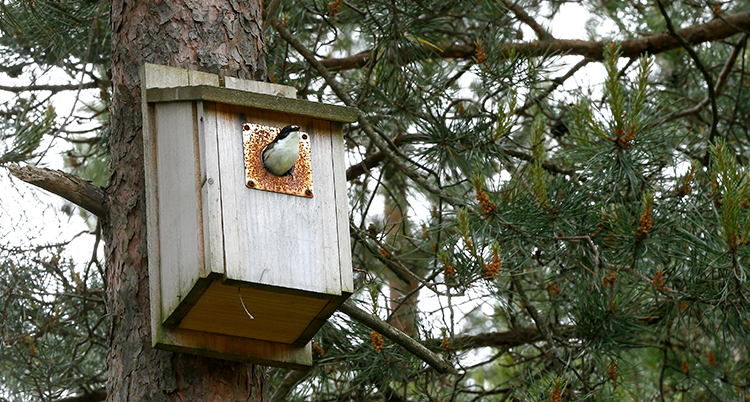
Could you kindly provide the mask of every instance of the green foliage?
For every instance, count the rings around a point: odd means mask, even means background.
[[[0,292],[3,296],[2,312],[0,312],[0,378],[4,400],[23,401],[33,398],[40,400],[50,400],[74,392],[82,392],[103,385],[105,380],[106,330],[108,326],[104,308],[101,278],[95,264],[90,264],[81,272],[72,263],[60,257],[60,248],[39,248],[34,250],[3,250],[0,254]]]
[[[453,206],[407,182],[392,179],[401,172],[388,168],[387,181],[376,171],[357,179],[350,190],[357,200],[352,206],[358,233],[354,245],[355,267],[376,277],[379,311],[394,317],[401,304],[392,292],[403,287],[390,278],[383,258],[401,264],[426,280],[417,285],[425,308],[417,312],[419,337],[466,371],[459,383],[437,380],[433,372],[397,378],[363,349],[361,359],[343,352],[345,362],[325,371],[348,373],[355,359],[358,373],[368,372],[372,376],[335,387],[315,388],[326,375],[316,369],[305,383],[316,390],[297,395],[339,398],[378,392],[390,400],[395,389],[401,399],[492,400],[498,395],[525,400],[549,400],[556,388],[570,400],[639,400],[679,394],[683,400],[746,391],[745,367],[727,374],[736,381],[710,382],[713,370],[701,371],[702,380],[691,380],[697,369],[682,371],[682,358],[694,361],[707,353],[747,353],[747,348],[735,340],[716,352],[718,331],[735,339],[747,339],[739,317],[748,314],[747,285],[740,271],[748,257],[737,257],[735,285],[726,285],[732,271],[731,249],[743,254],[747,197],[737,188],[735,214],[710,191],[711,170],[703,169],[705,144],[697,129],[685,130],[684,120],[670,119],[670,108],[678,108],[686,100],[660,85],[668,55],[641,58],[624,67],[615,44],[604,45],[606,78],[600,95],[582,92],[558,102],[537,100],[550,74],[549,60],[492,51],[517,38],[517,25],[488,22],[480,16],[491,15],[498,21],[512,17],[505,8],[480,3],[481,11],[468,13],[466,3],[447,3],[441,14],[419,13],[423,4],[328,3],[338,11],[333,16],[319,3],[311,3],[306,11],[282,7],[281,17],[307,46],[333,58],[368,50],[371,57],[362,69],[344,68],[337,76],[384,135],[401,141],[399,149],[418,171],[465,201],[467,206]],[[439,55],[448,38],[430,20],[440,15],[442,27],[460,17],[467,28],[463,41],[476,47],[471,61],[445,60]],[[408,213],[399,235],[392,234],[388,217],[373,217],[372,200],[380,190],[388,201],[407,184],[409,194],[398,208]],[[467,353],[466,342],[498,332],[506,335],[537,327],[536,335],[516,336],[516,343]],[[371,155],[372,145],[357,127],[346,133],[353,154]],[[349,343],[369,346],[367,330],[328,349],[326,362],[335,361],[335,351]],[[307,77],[294,82],[304,95],[327,85]],[[623,29],[655,19],[651,13],[617,21]],[[430,216],[410,213],[406,204],[425,203]],[[604,16],[623,15],[627,4],[608,5]],[[287,46],[270,31],[269,53]],[[305,64],[291,55],[285,70],[302,71]],[[739,176],[745,177],[735,160],[724,161]],[[678,88],[703,93],[699,86]],[[499,267],[497,275],[488,275],[489,267]],[[353,26],[355,16],[365,22]]]
[[[109,32],[107,26],[108,3],[87,0],[53,1],[24,1],[1,2],[0,7],[0,78],[3,83],[0,113],[4,118],[0,130],[0,163],[29,161],[45,155],[51,147],[57,147],[63,140],[78,150],[69,151],[76,157],[81,153],[89,157],[102,160],[106,152],[108,95],[110,83],[104,71],[109,67],[110,51]],[[99,89],[95,95],[102,101],[98,106],[86,105],[62,115],[50,105],[53,101],[58,105],[63,104],[68,109],[74,99],[78,106],[82,105],[83,90]],[[87,146],[85,151],[80,149],[80,144],[105,146]],[[101,125],[89,128],[99,118]]]
[[[11,162],[18,162],[32,159],[36,154],[43,136],[48,133],[53,128],[56,115],[54,108],[49,106],[38,114],[41,115],[34,116],[36,110],[30,108],[29,105],[35,103],[33,99],[31,101],[23,100],[20,105],[25,109],[15,112],[17,117],[14,121],[4,121],[8,126],[2,128],[2,135],[0,136],[4,141],[0,145],[4,147],[0,151],[0,164]]]

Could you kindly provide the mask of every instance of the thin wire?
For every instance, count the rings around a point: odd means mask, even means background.
[[[254,319],[253,315],[250,314],[246,307],[244,302],[242,298],[241,292],[241,288],[239,286],[238,289],[239,298],[241,302],[243,308],[246,313],[250,318],[250,319]]]

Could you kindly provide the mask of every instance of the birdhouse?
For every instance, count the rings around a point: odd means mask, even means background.
[[[295,99],[294,88],[174,68],[147,64],[142,68],[143,132],[147,202],[148,256],[150,282],[152,341],[155,348],[298,369],[312,364],[311,338],[353,291],[342,124],[356,120],[356,111],[350,108]],[[298,126],[299,154],[289,174],[278,176],[265,168],[262,153],[285,126]]]

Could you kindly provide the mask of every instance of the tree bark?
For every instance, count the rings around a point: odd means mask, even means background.
[[[113,101],[111,112],[111,177],[106,192],[108,196],[107,214],[103,228],[106,241],[107,271],[107,310],[112,322],[110,333],[111,347],[107,358],[108,376],[107,393],[109,401],[234,401],[261,400],[266,369],[248,364],[218,360],[152,349],[149,319],[149,293],[146,245],[146,228],[140,80],[139,69],[146,62],[196,70],[246,79],[263,79],[266,71],[262,55],[264,43],[260,27],[261,1],[212,0],[136,1],[113,0],[111,7]]]
[[[22,167],[12,164],[8,167],[12,175],[26,182],[58,195],[96,215],[98,218],[106,218],[105,197],[103,190],[89,182],[77,176],[58,170],[54,170],[29,166]]]

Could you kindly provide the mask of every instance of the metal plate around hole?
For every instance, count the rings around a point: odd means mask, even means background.
[[[292,174],[281,177],[269,173],[263,165],[261,158],[262,150],[275,139],[282,127],[272,127],[249,122],[242,125],[246,184],[249,188],[312,198],[314,194],[313,189],[311,158],[310,135],[306,132],[300,132],[300,155],[295,164]]]

